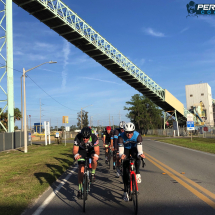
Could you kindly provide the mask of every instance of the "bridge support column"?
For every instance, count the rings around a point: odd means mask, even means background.
[[[6,0],[6,44],[7,58],[6,62],[7,80],[7,95],[8,115],[8,132],[14,132],[14,90],[13,71],[13,33],[12,14],[12,0]]]

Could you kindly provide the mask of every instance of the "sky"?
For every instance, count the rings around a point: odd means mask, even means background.
[[[164,89],[166,89],[186,106],[185,85],[207,83],[211,86],[213,99],[215,96],[215,77],[214,73],[215,57],[215,15],[194,17],[185,17],[188,15],[186,5],[190,1],[180,0],[153,1],[131,0],[64,0],[63,2],[67,5],[131,61]],[[127,111],[123,108],[133,95],[139,93],[134,89],[81,51],[24,10],[13,3],[13,28],[14,72],[14,97],[15,107],[21,109],[21,84],[20,79],[23,69],[27,70],[42,63],[50,61],[58,61],[54,64],[45,64],[27,73],[26,84],[26,93],[27,115],[31,115],[31,124],[40,122],[40,100],[41,104],[42,121],[51,121],[51,126],[62,126],[62,116],[69,116],[68,126],[77,124],[77,113],[84,107],[92,121],[93,125],[109,125],[109,114],[112,124],[118,124],[120,120],[129,121],[126,117]],[[2,79],[1,85],[7,90],[7,81],[6,76]],[[204,0],[195,3],[212,3]],[[21,123],[17,120],[16,125],[20,128]],[[0,97],[4,99],[4,94],[0,91]]]

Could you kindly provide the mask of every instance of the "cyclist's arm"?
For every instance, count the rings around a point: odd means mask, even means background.
[[[79,159],[81,156],[80,154],[79,156],[78,150],[79,152],[80,138],[80,134],[76,135],[76,136],[74,140],[73,153],[75,160]]]
[[[113,133],[112,131],[111,136],[110,147],[113,148]]]
[[[118,132],[117,128],[114,132],[113,141],[115,147],[118,143],[119,130]]]
[[[139,134],[137,138],[137,146],[138,156],[142,155],[143,154],[142,143],[142,136]]]
[[[103,143],[105,144],[106,135],[104,133],[103,138]]]
[[[119,155],[121,158],[123,154],[124,156],[124,149],[123,138],[121,137],[118,138],[119,151]]]

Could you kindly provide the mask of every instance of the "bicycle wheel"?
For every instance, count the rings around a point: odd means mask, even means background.
[[[85,212],[85,203],[87,199],[87,183],[88,183],[87,179],[87,175],[85,174],[84,173],[83,186],[83,212]]]
[[[111,167],[111,153],[110,148],[108,154],[108,158],[109,170]]]
[[[138,198],[137,191],[136,180],[135,175],[132,175],[132,197],[133,203],[135,214],[136,215],[138,214]]]

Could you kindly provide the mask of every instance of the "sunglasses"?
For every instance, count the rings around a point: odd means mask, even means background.
[[[89,139],[91,137],[83,137],[83,139]]]
[[[124,133],[128,134],[132,134],[134,132],[132,131],[127,131]]]

